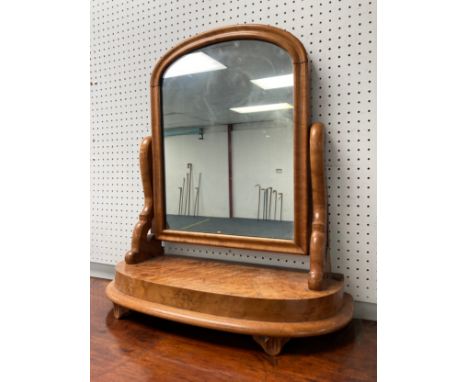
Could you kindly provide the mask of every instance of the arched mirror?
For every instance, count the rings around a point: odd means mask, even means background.
[[[162,181],[156,197],[156,236],[162,240],[306,254],[307,217],[308,213],[306,159],[308,122],[306,89],[307,63],[305,52],[292,43],[290,34],[287,42],[279,32],[250,33],[245,28],[243,36],[217,36],[216,42],[206,38],[189,46],[181,46],[161,61],[154,78],[154,106],[156,149],[160,161],[155,164],[157,175]],[[302,84],[299,76],[305,77]]]

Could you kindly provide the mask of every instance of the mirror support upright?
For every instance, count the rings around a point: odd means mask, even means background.
[[[309,289],[314,290],[321,290],[324,273],[324,269],[327,241],[327,211],[325,183],[323,145],[324,147],[324,126],[320,123],[315,123],[311,125],[310,134],[310,162],[312,198],[312,228],[311,232],[309,253],[310,257],[310,268],[308,282]]]
[[[163,248],[160,241],[155,239],[153,234],[149,235],[148,234],[151,227],[154,214],[152,164],[153,159],[152,154],[152,137],[148,136],[142,142],[140,148],[140,168],[144,194],[144,207],[140,214],[138,223],[135,225],[132,236],[131,249],[125,254],[125,260],[127,264],[133,264],[141,262],[151,257],[163,254]]]

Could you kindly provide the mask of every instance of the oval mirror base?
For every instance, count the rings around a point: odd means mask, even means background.
[[[343,292],[343,281],[336,277],[327,278],[321,291],[310,291],[307,286],[308,273],[299,271],[269,268],[173,256],[162,256],[139,264],[127,264],[123,261],[116,266],[116,279],[107,286],[106,294],[114,303],[118,312],[136,311],[150,315],[183,323],[224,331],[252,335],[268,354],[277,355],[289,338],[321,335],[341,329],[351,320],[353,311],[352,297]],[[115,316],[120,318],[124,314]]]

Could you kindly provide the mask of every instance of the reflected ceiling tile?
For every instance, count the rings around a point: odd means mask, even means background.
[[[288,87],[293,87],[293,74],[269,77],[253,80],[250,81],[265,90],[272,89]]]
[[[239,107],[230,108],[230,111],[231,110],[238,113],[250,113],[261,112],[277,110],[291,109],[294,107],[288,103],[277,103],[275,104],[253,105],[249,106]]]
[[[227,67],[206,54],[202,52],[196,52],[184,56],[173,63],[164,74],[163,78],[168,78],[192,74],[226,69]]]

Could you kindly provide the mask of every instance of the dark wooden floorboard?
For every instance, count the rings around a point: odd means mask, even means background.
[[[335,333],[319,337],[293,339],[286,344],[281,355],[276,357],[267,356],[251,337],[194,327],[160,319],[133,312],[129,317],[121,320],[115,320],[112,311],[112,303],[106,298],[104,290],[109,280],[91,278],[91,381],[236,381],[329,382],[376,381],[376,323],[371,321],[354,320],[345,328]]]

